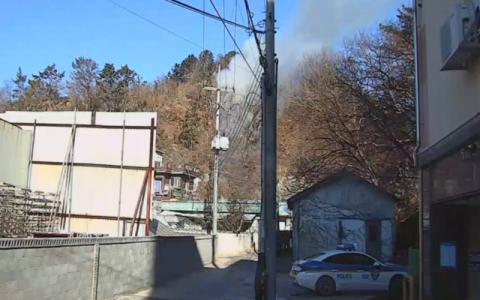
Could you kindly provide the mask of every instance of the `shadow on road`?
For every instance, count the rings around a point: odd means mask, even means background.
[[[134,299],[164,299],[175,300],[186,299],[193,300],[220,299],[224,300],[233,299],[254,299],[254,274],[256,262],[248,258],[246,259],[235,258],[231,259],[219,258],[215,265],[209,265],[202,269],[176,279],[165,281],[152,289],[138,294],[141,298],[131,298]]]
[[[182,277],[165,281],[161,283],[154,288],[140,293],[130,298],[124,299],[141,300],[229,300],[250,300],[254,299],[254,279],[256,264],[256,255],[252,255],[247,257],[225,258],[219,258],[215,266],[211,265]],[[279,257],[277,269],[277,292],[278,298],[282,298],[290,300],[311,299],[317,299],[318,297],[314,292],[300,287],[292,283],[288,275],[292,264],[288,258]],[[327,298],[330,300],[353,300],[370,299],[372,295],[347,294]]]

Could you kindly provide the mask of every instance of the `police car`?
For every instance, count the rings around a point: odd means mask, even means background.
[[[401,293],[402,287],[402,280],[407,274],[407,269],[403,267],[393,264],[381,262],[362,252],[355,251],[352,246],[339,245],[336,250],[324,251],[308,258],[294,263],[291,270],[290,275],[294,282],[301,286],[315,291],[321,296],[332,296],[338,291],[389,291],[391,295],[397,295]]]

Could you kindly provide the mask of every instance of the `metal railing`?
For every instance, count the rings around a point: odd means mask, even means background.
[[[0,249],[23,248],[55,247],[62,246],[87,245],[102,244],[134,243],[139,242],[147,242],[160,240],[166,238],[165,236],[152,236],[148,237],[113,237],[73,238],[32,238],[10,239],[0,239]],[[198,239],[203,238],[207,238],[210,236],[192,236],[192,238]]]
[[[193,176],[197,176],[200,174],[200,170],[191,166],[184,164],[175,164],[167,162],[168,163],[160,162],[156,161],[154,165],[155,169],[155,171],[160,172],[167,172],[180,173],[189,174]]]

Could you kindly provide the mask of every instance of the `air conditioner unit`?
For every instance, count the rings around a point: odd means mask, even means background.
[[[473,3],[471,4],[461,4],[455,5],[447,17],[440,29],[441,57],[443,65],[441,71],[458,70],[465,70],[469,68],[474,60],[480,56],[480,44],[477,35],[476,27],[478,15],[477,5]]]

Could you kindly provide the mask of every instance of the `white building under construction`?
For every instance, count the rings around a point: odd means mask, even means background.
[[[0,128],[8,128],[0,132],[0,181],[22,188],[56,194],[59,201],[59,209],[54,213],[61,219],[62,228],[57,227],[52,230],[94,234],[107,234],[111,236],[122,236],[129,235],[129,228],[136,209],[141,224],[145,224],[148,207],[147,196],[152,194],[153,185],[145,184],[154,162],[150,161],[155,145],[157,114],[148,112],[119,113],[101,112],[25,112],[10,111],[0,114]],[[143,186],[146,190],[144,200],[138,200]],[[137,235],[145,235],[145,229],[140,227]]]

